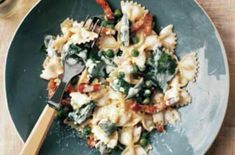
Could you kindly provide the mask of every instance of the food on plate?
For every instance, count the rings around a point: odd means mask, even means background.
[[[177,40],[176,34],[173,30],[172,23],[165,27],[159,32],[155,31],[153,14],[142,5],[132,1],[121,1],[121,9],[112,10],[106,0],[96,0],[97,4],[101,6],[105,14],[101,17],[103,29],[99,29],[93,32],[89,31],[88,26],[93,21],[89,20],[84,25],[84,21],[79,22],[69,18],[64,20],[60,25],[62,34],[56,36],[48,35],[45,37],[44,44],[47,56],[43,64],[43,68],[41,78],[49,81],[48,87],[49,97],[51,97],[60,83],[60,78],[63,73],[63,59],[67,56],[80,59],[86,66],[82,74],[74,77],[68,85],[62,98],[60,109],[57,109],[57,117],[66,124],[77,130],[86,141],[89,146],[97,148],[103,154],[109,154],[117,149],[122,150],[122,155],[142,155],[147,154],[151,149],[150,132],[165,132],[167,124],[174,124],[180,121],[180,115],[177,109],[190,103],[192,99],[189,93],[186,89],[188,83],[196,80],[198,69],[198,61],[195,52],[190,52],[179,59],[175,51]],[[90,43],[97,39],[96,45],[92,51],[87,48]]]

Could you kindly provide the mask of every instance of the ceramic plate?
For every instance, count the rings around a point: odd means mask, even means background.
[[[150,12],[157,16],[157,22],[158,32],[164,25],[173,24],[178,37],[178,43],[176,53],[180,57],[191,51],[195,51],[198,55],[200,68],[197,80],[195,84],[191,84],[187,87],[192,97],[192,104],[186,107],[180,109],[182,121],[175,126],[167,127],[167,132],[162,134],[153,134],[151,140],[153,145],[153,149],[149,155],[165,154],[191,155],[193,154],[197,155],[204,154],[208,149],[214,140],[221,126],[225,113],[228,99],[229,81],[228,65],[224,49],[219,36],[215,28],[206,14],[193,0],[136,0],[147,7]],[[83,19],[88,15],[94,15],[103,13],[100,7],[96,4],[94,0],[41,0],[31,11],[26,17],[18,29],[14,37],[10,47],[6,63],[6,70],[5,79],[7,99],[10,113],[17,129],[22,139],[25,140],[29,134],[47,102],[47,82],[43,80],[39,77],[45,55],[39,51],[43,41],[45,34],[58,34],[60,29],[59,25],[65,18],[70,17],[79,20]],[[79,139],[75,131],[55,121],[52,126],[40,152],[41,155],[86,155],[99,154],[96,150],[89,149],[83,141]],[[120,8],[120,0],[109,0],[112,8]]]

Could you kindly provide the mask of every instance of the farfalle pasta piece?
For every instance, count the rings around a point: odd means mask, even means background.
[[[61,50],[65,43],[66,43],[67,39],[63,36],[57,36],[55,40],[53,42],[52,46],[54,50],[58,51],[59,54]]]
[[[122,126],[126,124],[131,118],[131,113],[126,111],[123,107],[118,107],[113,101],[112,104],[106,105],[102,107],[97,108],[93,115],[94,119],[94,124],[102,119],[103,119],[107,118],[118,126]]]
[[[164,100],[166,101],[166,105],[169,106],[175,105],[179,100],[180,99],[179,94],[179,90],[181,90],[177,87],[173,87],[169,89],[165,92]]]
[[[119,142],[122,144],[126,146],[129,146],[139,141],[141,135],[142,129],[143,128],[135,126],[133,127],[124,127],[120,130],[119,131]]]
[[[125,127],[132,127],[136,125],[141,121],[141,117],[138,117],[140,116],[135,113],[132,113],[132,117],[131,118],[124,126]]]
[[[51,57],[53,58],[47,57],[45,60],[43,64],[43,68],[44,68],[40,76],[42,78],[46,80],[50,80],[51,79],[56,78],[61,74],[63,73],[63,66],[59,57],[55,56]]]
[[[137,21],[139,19],[143,16],[145,16],[143,15],[149,12],[149,11],[145,9],[146,8],[142,6],[136,2],[130,1],[121,1],[121,7],[122,13],[127,15],[128,16],[128,20],[129,19],[133,22]]]
[[[187,54],[179,61],[178,66],[180,79],[190,81],[195,81],[196,76],[197,76],[198,69],[199,65],[198,67],[198,62],[196,57],[196,53],[194,52]]]
[[[153,130],[155,126],[153,120],[152,116],[151,115],[141,114],[142,121],[141,119],[142,126],[143,126],[145,130],[149,131],[149,132]]]
[[[163,46],[165,51],[169,53],[173,53],[176,45],[176,35],[173,31],[173,25],[169,25],[167,26],[160,31],[159,38]]]
[[[179,112],[175,109],[169,108],[165,111],[164,116],[166,125],[167,124],[172,124],[173,125],[180,121],[181,117],[180,119],[180,115]]]
[[[142,69],[145,68],[145,64],[147,59],[147,55],[145,51],[140,51],[139,49],[139,55],[137,57],[133,57],[132,59],[132,63],[136,64],[138,67]]]
[[[162,44],[157,35],[153,33],[152,34],[146,37],[144,42],[140,48],[140,49],[145,50],[153,50],[154,48],[154,47],[158,46],[156,47],[161,47],[162,45]]]
[[[106,95],[108,92],[108,90],[104,88],[103,88],[99,91],[93,92],[88,95],[93,99],[91,100],[95,100],[96,101],[96,105],[98,106],[102,106],[106,105],[110,103],[110,100],[108,95]]]
[[[147,155],[147,153],[144,148],[143,148],[139,145],[134,145],[133,147],[131,146],[126,147],[124,151],[123,149],[123,153],[122,151],[121,155]]]
[[[94,134],[94,138],[97,140],[99,140],[99,141],[104,143],[105,144],[110,148],[114,148],[117,144],[118,140],[118,132],[116,131],[110,135],[110,136],[105,133],[98,125],[94,126],[92,129],[92,133]]]
[[[156,125],[156,123],[163,124],[164,124],[164,112],[160,112],[153,114],[153,121]]]
[[[116,40],[114,37],[115,36],[109,35],[103,35],[99,38],[98,45],[99,49],[102,50],[106,50],[111,49],[115,50],[115,51],[119,49],[120,45]]]
[[[178,88],[186,86],[188,84],[188,80],[183,78],[182,79],[179,73],[177,73],[170,83],[169,86],[172,87],[177,87]]]
[[[179,100],[176,105],[178,107],[180,107],[188,105],[190,103],[191,103],[192,98],[191,97],[189,93],[184,89],[181,89],[179,93]]]
[[[133,145],[133,128],[131,127],[123,127],[119,132],[119,142],[124,145],[127,146],[131,145],[132,143]]]
[[[71,94],[70,92],[71,102],[72,103],[70,103],[74,110],[78,110],[82,105],[86,104],[91,101],[91,98],[85,94],[81,94],[80,92],[72,92]]]
[[[73,21],[74,23],[73,19],[70,19],[68,18],[66,19],[60,24],[61,30],[64,36],[65,34],[65,36],[68,35],[70,32],[70,28],[74,27],[73,26]]]
[[[73,26],[70,30],[73,34],[71,36],[68,41],[71,43],[79,44],[89,42],[97,38],[98,36],[98,34],[94,32],[89,31],[84,27],[82,23],[84,22],[79,23],[75,22],[74,21]]]

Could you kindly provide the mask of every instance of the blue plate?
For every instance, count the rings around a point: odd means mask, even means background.
[[[178,41],[176,52],[179,58],[189,52],[194,51],[198,54],[200,68],[196,83],[191,84],[187,87],[192,96],[192,104],[180,109],[182,121],[176,125],[167,128],[167,132],[162,134],[153,134],[151,140],[153,145],[153,149],[150,153],[151,155],[162,154],[166,155],[170,154],[185,155],[193,154],[200,155],[206,152],[214,140],[221,126],[225,113],[227,105],[229,90],[229,79],[228,64],[223,45],[216,29],[208,17],[196,2],[189,0],[182,0],[178,1],[172,0],[137,0],[157,16],[157,31],[169,24],[173,24],[175,32],[177,33]],[[88,15],[94,15],[103,13],[100,7],[96,4],[94,0],[43,0],[36,5],[26,17],[18,29],[10,47],[6,64],[6,72],[5,79],[8,104],[11,115],[17,129],[22,139],[25,140],[32,129],[47,101],[47,82],[39,78],[40,73],[42,69],[42,65],[45,55],[39,51],[43,41],[45,34],[57,34],[61,31],[59,25],[65,18],[70,17],[80,20],[84,19]],[[79,139],[76,132],[68,127],[61,125],[55,120],[52,126],[40,152],[43,155],[60,155],[64,154],[69,155],[99,154],[96,150],[92,150],[87,147],[83,140]],[[113,8],[120,8],[120,1],[116,0],[108,0]]]

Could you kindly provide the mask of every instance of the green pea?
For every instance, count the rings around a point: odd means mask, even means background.
[[[125,77],[125,73],[123,72],[119,72],[118,74],[118,78],[121,79]]]
[[[132,38],[131,36],[131,40],[133,44],[137,44],[139,42],[139,38],[137,36],[133,36]]]
[[[85,137],[89,135],[91,132],[91,128],[90,127],[86,127],[82,129],[84,130],[82,132],[83,136],[85,136]]]
[[[112,49],[108,49],[106,52],[106,56],[110,58],[113,58],[114,56],[114,51]]]
[[[114,13],[115,17],[116,17],[120,18],[122,15],[122,11],[120,9],[116,9]]]
[[[150,102],[150,98],[146,98],[143,100],[143,104],[149,104]]]
[[[146,97],[150,97],[151,93],[152,92],[148,89],[147,88],[144,92],[144,96]]]
[[[141,138],[139,143],[141,143],[139,144],[143,147],[146,147],[148,143],[148,140],[145,138]]]
[[[132,52],[132,56],[134,57],[138,57],[139,55],[139,51],[135,49],[133,49]]]
[[[152,86],[152,81],[149,80],[145,82],[145,84],[147,88],[151,88]]]

